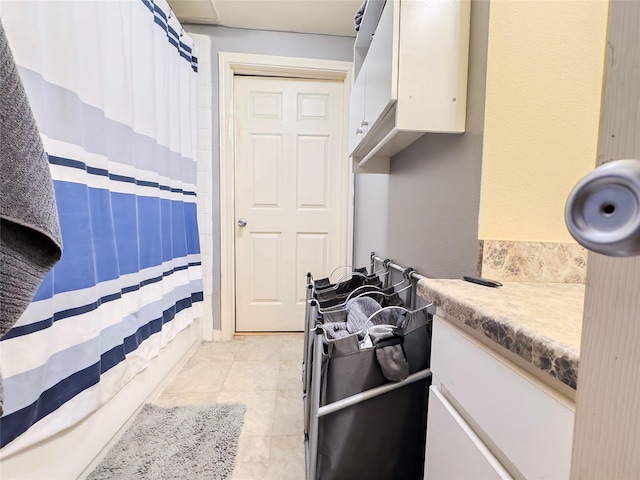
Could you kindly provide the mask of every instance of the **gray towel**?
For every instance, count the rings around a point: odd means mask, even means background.
[[[343,338],[351,335],[347,329],[346,323],[342,322],[332,322],[328,323],[324,323],[322,326],[328,339],[334,339]]]
[[[367,0],[363,0],[363,2],[360,7],[357,11],[354,18],[354,27],[356,31],[359,31],[360,27],[366,7],[367,3]]]
[[[0,20],[0,332],[0,338],[14,325],[31,301],[43,278],[62,256],[62,241],[53,186],[46,154],[42,145],[40,136]],[[2,403],[2,391],[0,387],[0,411]]]
[[[379,325],[369,329],[368,334],[375,349],[376,357],[383,374],[388,380],[395,381],[401,381],[408,377],[409,373],[409,365],[403,349],[404,333],[400,327],[385,325]]]
[[[397,309],[387,310],[380,313],[373,317],[371,321],[368,320],[370,316],[382,308],[378,302],[369,297],[361,297],[356,299],[348,306],[347,325],[347,330],[351,333],[361,332],[365,333],[373,325],[399,325],[403,318],[401,310]]]

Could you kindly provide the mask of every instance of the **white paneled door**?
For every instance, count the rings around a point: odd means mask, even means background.
[[[235,136],[235,203],[236,331],[301,331],[303,327],[306,273],[310,271],[317,277],[328,275],[333,268],[346,262],[346,252],[348,199],[347,194],[348,170],[343,152],[344,99],[342,82],[283,78],[236,76],[234,80]]]

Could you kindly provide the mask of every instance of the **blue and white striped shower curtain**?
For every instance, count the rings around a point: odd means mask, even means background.
[[[4,415],[0,420],[0,438],[3,455],[12,453],[75,424],[113,397],[122,387],[146,367],[168,342],[201,315],[202,281],[196,207],[196,59],[191,42],[163,0],[55,1],[1,1],[0,14],[47,152],[54,182],[64,245],[63,258],[48,275],[24,315],[0,343],[0,369],[4,378]]]

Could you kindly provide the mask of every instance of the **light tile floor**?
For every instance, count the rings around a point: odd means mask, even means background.
[[[301,369],[303,345],[303,334],[296,335],[238,336],[231,342],[202,344],[194,355],[161,394],[154,403],[166,407],[190,404],[240,402],[248,405],[239,442],[233,480],[305,480],[304,465],[303,422]]]

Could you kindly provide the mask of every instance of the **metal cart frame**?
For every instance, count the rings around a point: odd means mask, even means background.
[[[307,480],[314,480],[319,477],[318,457],[323,447],[320,443],[319,433],[321,428],[320,422],[341,411],[406,387],[420,381],[425,382],[424,419],[426,433],[426,397],[431,375],[430,368],[424,368],[411,374],[405,379],[399,382],[388,382],[322,405],[323,390],[326,386],[327,364],[328,360],[323,339],[324,332],[318,310],[317,303],[312,301],[314,288],[312,275],[308,273],[307,278],[303,362],[302,367],[305,449],[306,473]],[[411,269],[404,268],[388,260],[377,257],[372,251],[371,258],[371,272],[377,263],[388,269],[390,268],[403,273],[412,282],[408,305],[411,309],[415,308],[416,282],[423,277]],[[431,306],[427,305],[415,311],[419,311]],[[387,275],[386,285],[390,275]]]

